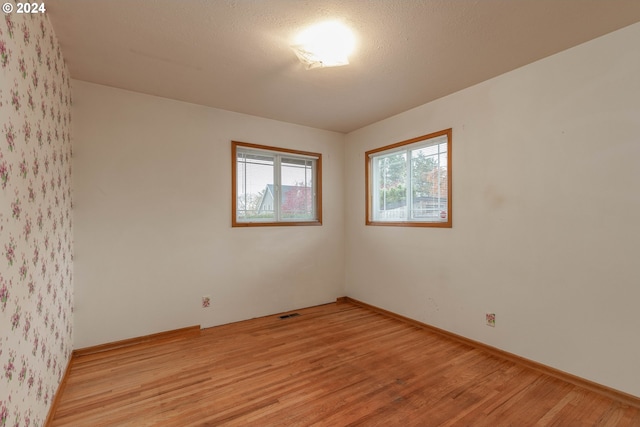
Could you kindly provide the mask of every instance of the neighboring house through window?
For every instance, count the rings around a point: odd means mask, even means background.
[[[321,154],[238,142],[232,142],[232,185],[233,189],[232,212],[232,223],[233,227],[250,226],[291,225],[321,225],[322,220],[321,197]]]

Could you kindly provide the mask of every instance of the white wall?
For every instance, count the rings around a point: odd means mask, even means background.
[[[640,23],[349,134],[346,143],[346,295],[640,397],[640,262]],[[449,127],[453,128],[453,229],[378,227],[364,225],[364,151]],[[484,317],[487,312],[496,312],[496,328],[486,327]]]
[[[73,80],[75,284],[75,349],[83,347],[198,324],[204,327],[335,301],[336,297],[344,295],[344,276],[343,151],[344,135],[125,91]],[[231,140],[319,152],[323,154],[323,225],[319,227],[281,227],[231,228]],[[211,295],[212,307],[201,309],[201,296]]]

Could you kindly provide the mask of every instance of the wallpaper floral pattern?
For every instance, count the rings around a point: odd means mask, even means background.
[[[0,13],[0,415],[0,427],[39,426],[44,424],[53,397],[66,368],[72,349],[72,308],[73,296],[71,186],[71,99],[70,78],[60,47],[47,17],[43,14],[20,15],[15,13],[9,14]]]

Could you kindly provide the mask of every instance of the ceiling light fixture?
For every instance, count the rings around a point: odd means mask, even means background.
[[[291,47],[299,59],[307,69],[342,66],[349,64],[348,55],[351,54],[355,46],[355,38],[351,30],[339,22],[334,21],[330,21],[314,25],[299,33]]]

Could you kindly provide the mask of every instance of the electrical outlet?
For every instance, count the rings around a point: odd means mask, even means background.
[[[495,327],[495,323],[496,317],[495,313],[486,313],[486,325],[491,327]]]
[[[203,296],[202,299],[202,308],[206,308],[210,307],[211,303],[211,299],[210,296]]]

